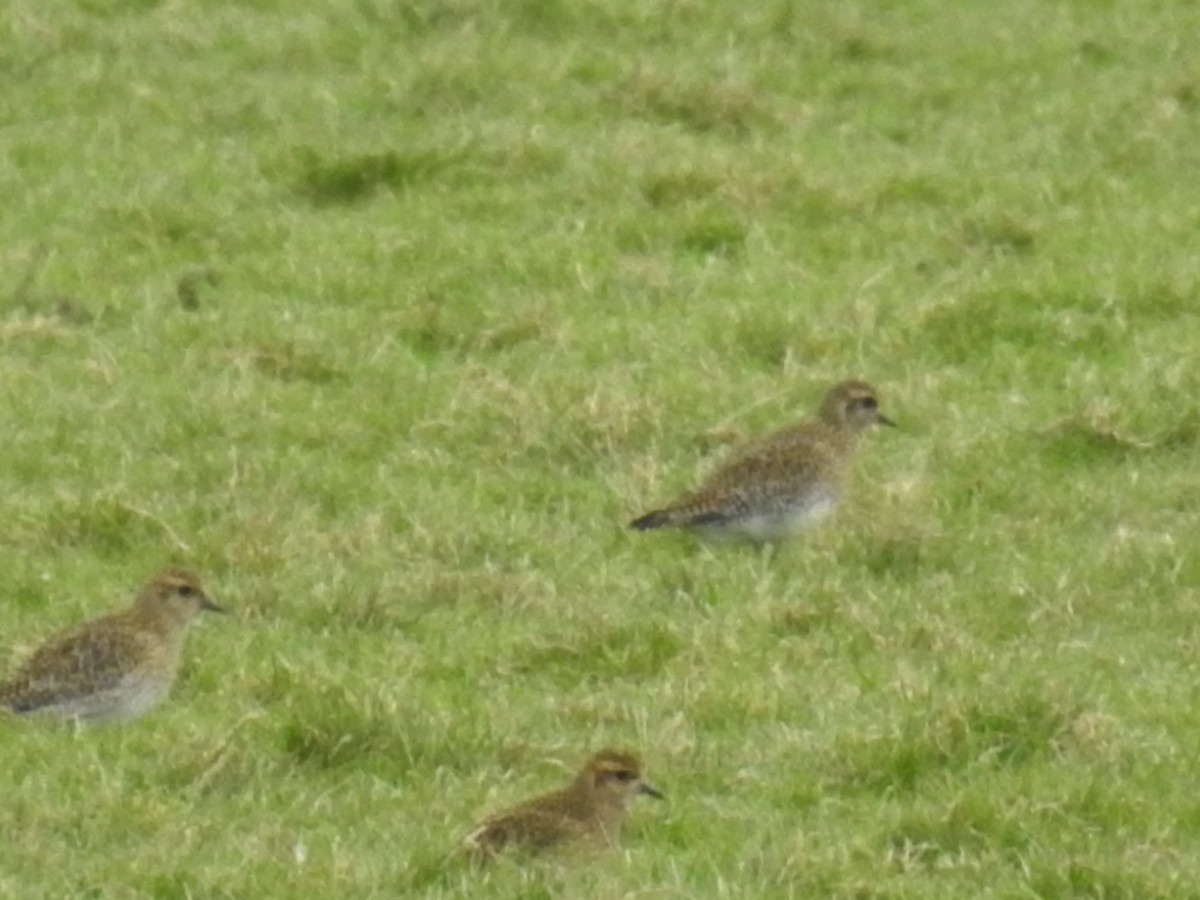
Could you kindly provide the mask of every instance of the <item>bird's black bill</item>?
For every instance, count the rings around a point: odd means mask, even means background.
[[[640,785],[639,792],[658,799],[665,800],[665,795],[647,783],[644,782]]]
[[[203,610],[223,614],[228,614],[228,610],[218,605],[207,598],[205,598],[201,601],[200,608]]]
[[[896,422],[880,413],[881,414],[877,414],[876,420],[879,424],[895,428],[899,427]]]

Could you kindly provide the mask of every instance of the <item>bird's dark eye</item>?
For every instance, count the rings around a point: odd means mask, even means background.
[[[624,782],[628,782],[633,780],[637,777],[636,774],[628,770],[619,770],[614,773],[614,777],[619,781]]]
[[[868,396],[860,399],[859,404],[860,407],[867,410],[874,410],[878,408],[877,400],[873,397]]]
[[[178,587],[178,593],[182,596],[186,597],[191,596],[195,593],[195,588],[189,585],[182,585]]]

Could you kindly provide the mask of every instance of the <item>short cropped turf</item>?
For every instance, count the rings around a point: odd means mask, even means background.
[[[1200,885],[1200,465],[1200,51],[1200,7],[1190,0],[967,3],[948,0],[409,0],[9,0],[0,7],[0,494],[0,670],[9,671],[49,632],[120,605],[162,564],[193,566],[232,616],[199,622],[170,701],[139,723],[93,730],[0,720],[0,896],[28,898],[1025,898],[1186,898]],[[870,434],[835,517],[774,551],[627,530],[627,521],[684,490],[742,439],[797,421],[842,377],[868,378],[901,428]],[[619,850],[585,861],[518,861],[476,871],[455,854],[459,839],[487,812],[563,783],[592,750],[633,748],[669,801],[637,803]]]

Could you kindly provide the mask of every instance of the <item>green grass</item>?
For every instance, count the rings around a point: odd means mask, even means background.
[[[234,897],[1194,897],[1199,879],[1199,623],[1200,255],[1195,184],[1200,142],[1200,10],[1193,2],[660,2],[656,0],[126,2],[10,0],[0,12],[0,327],[3,662],[14,662],[45,632],[121,603],[148,572],[169,561],[196,566],[235,616],[201,623],[171,702],[134,726],[85,732],[7,721],[0,730],[0,897]],[[786,424],[812,408],[829,382],[854,375],[875,381],[902,432],[873,435],[836,519],[773,555],[624,530],[626,520],[683,488],[733,439]],[[636,807],[621,852],[587,863],[469,870],[452,853],[478,816],[564,780],[589,752],[609,743],[638,749],[670,802]]]

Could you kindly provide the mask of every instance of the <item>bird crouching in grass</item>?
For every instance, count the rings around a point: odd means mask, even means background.
[[[535,854],[552,850],[595,850],[616,845],[629,804],[641,794],[663,799],[663,795],[644,780],[639,760],[633,754],[609,749],[593,754],[567,788],[539,796],[489,817],[465,838],[463,848],[476,861],[487,861],[507,850]]]

